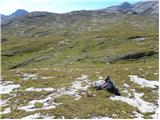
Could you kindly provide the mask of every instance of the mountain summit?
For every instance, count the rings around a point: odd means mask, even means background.
[[[120,5],[123,6],[129,6],[132,5],[128,2],[124,2]]]
[[[125,2],[123,3],[118,7],[121,9],[127,9],[131,7],[132,6],[129,2]]]
[[[138,2],[134,4],[131,4],[127,2],[125,2],[120,5],[113,6],[103,9],[104,10],[107,12],[118,13],[127,13],[146,14],[158,15],[158,1],[140,1],[142,2]]]
[[[28,14],[29,12],[23,9],[19,9],[13,13],[9,15],[11,18],[20,16]]]
[[[1,18],[2,22],[5,21],[5,22],[17,17],[25,15],[29,13],[29,12],[23,9],[19,9],[17,10],[13,13],[9,15],[5,15],[1,14]]]

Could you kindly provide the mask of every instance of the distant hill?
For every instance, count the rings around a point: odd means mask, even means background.
[[[133,4],[131,4],[127,2],[122,3],[121,5],[109,7],[104,9],[96,10],[87,10],[75,11],[68,13],[61,14],[46,12],[34,12],[28,13],[27,11],[23,10],[18,10],[7,17],[7,21],[3,22],[3,18],[6,18],[2,16],[2,27],[3,29],[8,28],[11,32],[14,28],[14,34],[18,35],[19,34],[23,35],[32,36],[36,35],[36,31],[39,34],[47,34],[43,32],[42,33],[39,31],[45,31],[50,32],[48,31],[53,30],[57,31],[58,29],[62,29],[69,25],[74,27],[71,28],[79,29],[78,28],[78,26],[83,26],[84,30],[89,29],[99,29],[104,26],[102,25],[109,24],[113,24],[121,23],[125,17],[129,16],[131,17],[125,20],[129,22],[131,18],[134,17],[133,21],[138,18],[133,16],[138,15],[140,18],[145,17],[146,21],[138,20],[132,25],[136,26],[140,26],[145,25],[147,21],[151,21],[155,24],[157,24],[158,20],[158,2],[156,1],[149,1],[145,2],[140,2]],[[88,25],[84,25],[87,23],[85,23],[87,21]],[[32,31],[33,29],[34,27],[34,32]],[[15,32],[16,29],[16,34]]]
[[[134,4],[131,4],[127,2],[122,3],[121,5],[109,7],[102,10],[105,10],[107,12],[116,12],[120,13],[125,12],[137,14],[147,14],[154,15],[158,15],[158,7],[159,9],[158,5],[158,1],[146,1],[142,2],[138,2]]]
[[[13,13],[9,15],[5,15],[1,14],[1,16],[2,22],[7,20],[7,21],[17,17],[25,15],[29,13],[28,11],[21,9],[16,10],[14,13]]]
[[[12,18],[25,15],[29,13],[30,12],[26,12],[28,11],[21,9],[19,9],[10,15],[8,16],[11,18]]]
[[[131,4],[127,2],[125,2],[119,5],[115,6],[108,7],[104,9],[96,10],[99,11],[107,12],[118,13],[125,13],[140,14],[148,14],[156,16],[158,16],[159,7],[158,5],[158,1],[145,1],[141,2],[138,2],[134,4]],[[29,13],[29,12],[23,9],[18,9],[18,10],[11,14],[7,16],[8,15],[5,15],[1,14],[2,22],[4,21],[5,22],[4,20],[8,20],[7,21],[20,16],[23,16]],[[75,11],[71,12],[71,13],[75,13],[73,12]],[[82,12],[84,11],[80,11],[78,12]],[[38,13],[39,14],[42,12]],[[42,13],[44,14],[43,11]],[[35,12],[34,13],[35,15]]]

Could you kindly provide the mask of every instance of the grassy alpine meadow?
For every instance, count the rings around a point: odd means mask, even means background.
[[[1,107],[0,112],[0,118],[4,119],[8,118],[13,119],[19,119],[23,118],[28,119],[83,119],[99,119],[103,118],[122,119],[132,119],[136,118],[153,119],[158,119],[159,79],[159,67],[158,69],[159,60],[158,56],[159,52],[159,43],[158,18],[153,15],[152,9],[148,9],[143,12],[107,12],[102,10],[96,11],[78,11],[62,14],[58,14],[46,12],[33,12],[28,15],[13,19],[13,20],[2,25],[1,54],[1,75],[2,73],[0,84],[1,89],[0,92],[1,97],[0,102]],[[98,90],[93,87],[95,82],[99,81],[103,81],[109,75],[121,94],[121,96],[118,96],[106,90]],[[145,3],[149,4],[150,2]]]
[[[87,75],[90,82],[97,80],[99,76],[103,76],[110,75],[120,90],[121,91],[125,90],[123,84],[127,83],[130,87],[130,89],[136,89],[137,92],[144,93],[143,99],[148,102],[152,102],[156,104],[158,97],[158,93],[153,92],[153,90],[149,88],[142,88],[138,85],[130,81],[128,75],[137,75],[144,78],[151,80],[158,80],[158,65],[157,67],[158,61],[154,58],[150,58],[146,60],[145,64],[143,60],[135,61],[129,61],[126,63],[117,63],[113,65],[107,64],[106,65],[102,64],[98,64],[94,65],[90,64],[83,64],[64,66],[59,66],[43,68],[36,68],[38,69],[31,68],[27,68],[11,70],[6,70],[2,71],[2,78],[6,81],[11,81],[15,84],[19,84],[21,87],[11,92],[10,95],[6,94],[1,95],[1,100],[9,99],[8,105],[1,108],[3,110],[7,107],[11,107],[11,112],[6,114],[2,114],[1,118],[20,118],[37,113],[41,113],[45,115],[54,116],[56,118],[60,118],[63,116],[66,118],[92,118],[96,116],[100,116],[105,117],[105,116],[113,118],[134,118],[134,111],[140,112],[136,107],[133,107],[125,103],[117,101],[113,101],[109,99],[112,94],[104,90],[97,91],[91,87],[89,87],[86,94],[82,95],[82,98],[78,100],[75,100],[74,96],[66,95],[53,99],[58,103],[63,103],[54,109],[44,110],[39,110],[32,112],[27,112],[23,110],[17,109],[21,106],[27,105],[29,101],[40,99],[45,99],[49,95],[53,93],[49,91],[39,91],[41,92],[33,91],[25,91],[25,89],[30,87],[37,88],[47,88],[51,87],[56,89],[69,86],[75,81],[77,77],[81,76],[83,74]],[[19,73],[37,74],[37,77],[42,76],[47,78],[51,76],[55,78],[50,78],[46,79],[38,78],[35,80],[30,80],[23,81],[23,78],[20,76],[15,76]],[[35,103],[35,107],[43,108],[43,103],[39,103]],[[151,118],[150,114],[154,113],[145,113],[143,118]],[[126,93],[122,93],[122,95],[126,96]],[[94,94],[97,96],[92,96]]]

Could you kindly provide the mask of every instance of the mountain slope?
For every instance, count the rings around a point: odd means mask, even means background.
[[[159,60],[158,56],[159,52],[159,33],[157,7],[157,2],[142,2],[134,4],[124,3],[119,6],[113,6],[109,8],[97,10],[81,11],[74,11],[69,13],[61,14],[45,12],[34,12],[14,18],[6,22],[2,22],[2,38],[1,42],[2,64],[1,96],[1,100],[2,105],[0,118],[10,118],[14,119],[29,118],[39,118],[43,119],[50,118],[66,118],[70,119],[81,118],[89,119],[94,118],[133,119],[138,118],[153,119],[158,119],[158,91],[159,87],[158,82],[159,71],[158,64]],[[105,90],[97,90],[92,87],[93,83],[98,80],[104,80],[108,74],[116,85],[122,96],[117,96]],[[118,8],[122,10],[117,11]]]
[[[115,9],[111,12],[106,11],[106,9],[102,10],[92,11],[76,11],[64,14],[60,14],[45,12],[33,12],[13,19],[6,23],[2,24],[2,41],[4,41],[2,48],[2,55],[6,57],[2,58],[7,61],[4,66],[10,68],[14,68],[14,64],[20,66],[25,62],[25,66],[31,63],[36,63],[37,55],[42,57],[43,64],[54,61],[55,64],[64,64],[80,62],[102,63],[106,63],[113,59],[117,59],[118,56],[122,56],[127,55],[134,52],[143,52],[147,50],[147,52],[154,51],[158,51],[156,46],[158,37],[158,18],[153,15],[153,11],[157,10],[157,2],[144,2],[144,4],[141,2],[132,5],[128,3],[124,3],[119,6],[117,6],[106,8],[111,10],[116,7],[120,8],[124,10],[132,9],[134,10],[138,5],[140,10],[136,9],[141,14],[131,14],[127,12],[115,12]],[[146,9],[150,9],[148,8],[153,8],[145,14],[143,14],[142,11],[146,13]],[[142,41],[140,40],[144,41],[144,44],[139,45],[138,41]],[[12,44],[17,42],[18,40],[19,44]],[[54,56],[52,57],[45,57],[47,56]],[[8,64],[10,60],[12,63]],[[149,41],[153,39],[153,42]],[[126,45],[127,47],[123,47]],[[129,46],[133,46],[129,48]]]

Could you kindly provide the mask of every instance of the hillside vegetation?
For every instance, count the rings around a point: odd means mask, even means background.
[[[124,84],[129,84],[130,87],[129,94],[134,88],[137,93],[144,93],[142,99],[148,102],[152,102],[156,107],[158,97],[157,88],[153,89],[148,87],[144,88],[130,81],[129,75],[133,75],[150,80],[158,81],[158,56],[159,52],[158,29],[158,2],[154,1],[132,4],[125,3],[119,6],[115,6],[95,11],[86,11],[84,10],[61,14],[45,12],[33,12],[2,22],[2,37],[1,42],[2,64],[2,82],[11,81],[15,84],[21,85],[9,93],[1,94],[2,100],[7,100],[6,105],[2,106],[1,111],[3,111],[7,108],[10,108],[10,112],[1,115],[1,118],[21,118],[30,115],[36,115],[41,114],[45,115],[37,118],[45,118],[45,116],[51,116],[54,118],[97,118],[105,117],[114,118],[136,118],[138,113],[142,118],[153,118],[152,115],[157,113],[155,111],[143,113],[139,109],[121,101],[114,101],[109,98],[114,95],[105,91],[97,91],[90,87],[87,89],[85,94],[79,93],[82,97],[78,100],[75,100],[74,96],[66,94],[59,97],[52,95],[55,91],[42,91],[38,92],[34,91],[26,91],[26,89],[31,87],[36,88],[53,88],[57,90],[63,87],[68,88],[80,77],[84,75],[88,76],[86,79],[90,82],[97,80],[100,76],[103,77],[110,75],[120,90],[120,92],[125,89]],[[47,109],[39,109],[45,107],[45,103],[39,102],[35,103],[36,111],[27,111],[18,108],[28,105],[30,101],[35,100],[47,99],[50,94],[55,99],[48,102],[57,103],[60,105],[54,104],[57,108]],[[122,96],[127,96],[127,93],[122,92]]]

